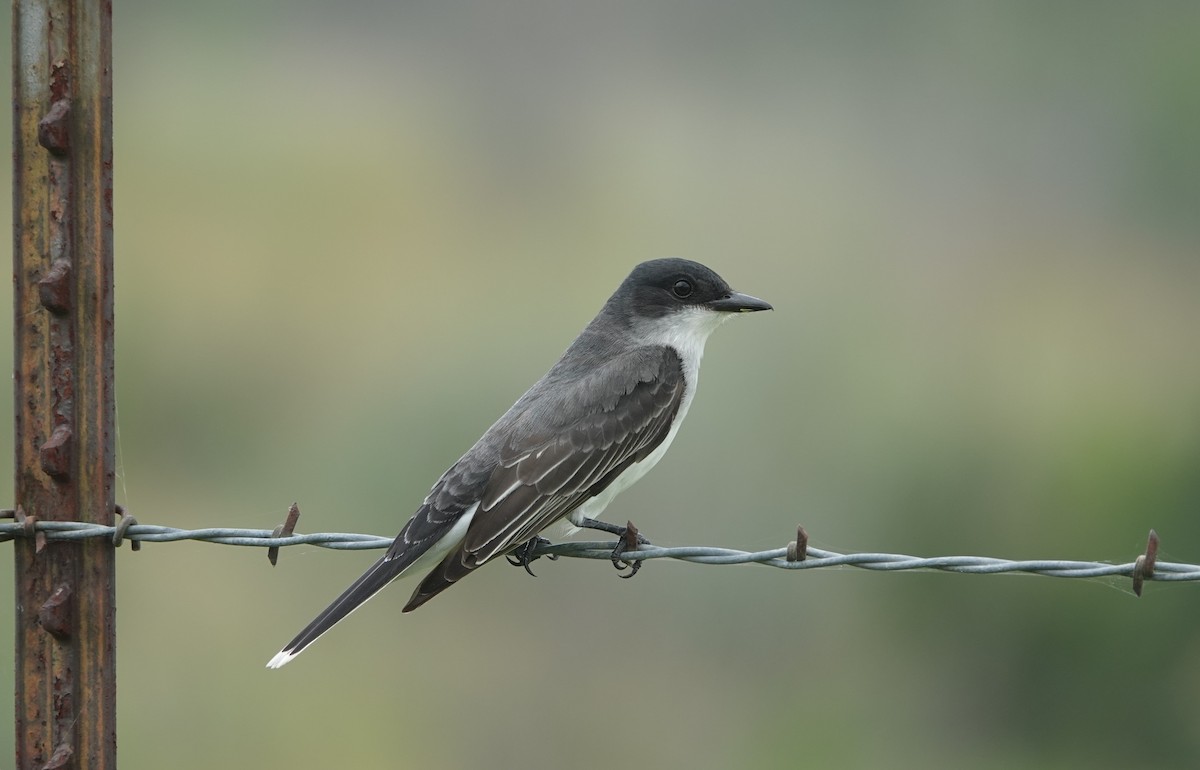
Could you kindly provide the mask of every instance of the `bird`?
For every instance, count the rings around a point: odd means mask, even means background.
[[[544,528],[564,518],[574,527],[596,529],[621,536],[612,557],[616,566],[623,550],[647,542],[630,523],[625,527],[598,520],[611,501],[656,465],[673,442],[696,394],[699,366],[709,334],[734,315],[774,309],[768,302],[733,290],[715,271],[697,262],[673,257],[638,263],[554,365],[492,425],[472,447],[441,476],[396,537],[388,551],[267,663],[269,669],[283,666],[391,582],[405,575],[422,576],[402,612],[414,610],[500,555],[527,569]]]

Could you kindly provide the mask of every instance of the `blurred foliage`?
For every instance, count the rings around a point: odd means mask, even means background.
[[[442,3],[118,2],[114,21],[120,499],[145,523],[273,527],[298,499],[302,530],[395,532],[437,476],[550,364],[635,262],[669,254],[700,259],[778,310],[729,324],[710,341],[701,394],[667,461],[610,509],[610,519],[633,518],[657,543],[782,546],[800,520],[823,548],[1130,560],[1156,526],[1169,560],[1200,560],[1200,153],[1200,10],[1191,3],[492,2]],[[1191,709],[1200,681],[1196,587],[1152,584],[1137,602],[1124,583],[936,575],[797,574],[655,563],[628,582],[601,563],[546,563],[536,580],[498,564],[413,615],[400,617],[404,587],[385,594],[280,673],[262,664],[372,557],[293,548],[271,571],[262,552],[181,542],[121,554],[119,747],[124,766],[607,767],[635,759],[646,767],[1058,767],[1195,766],[1200,749]]]

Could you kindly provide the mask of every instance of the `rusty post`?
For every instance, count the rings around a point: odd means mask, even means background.
[[[15,503],[36,520],[77,520],[112,525],[114,464],[111,81],[111,4],[109,0],[13,0],[14,215]],[[39,552],[31,537],[14,541],[16,577],[16,769],[77,768],[112,770],[116,767],[115,688],[114,546],[105,538],[76,543],[50,542]]]

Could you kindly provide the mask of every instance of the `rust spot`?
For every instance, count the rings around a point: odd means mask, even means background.
[[[65,425],[58,425],[49,439],[39,449],[41,467],[44,473],[56,479],[64,479],[69,477],[71,458],[72,430]]]
[[[38,281],[39,296],[41,304],[54,314],[61,315],[66,314],[70,308],[70,262],[64,259],[54,261],[45,276]]]
[[[73,692],[71,688],[72,674],[71,668],[66,668],[63,676],[54,676],[52,682],[52,692],[53,718],[61,724],[71,722],[75,719],[73,696]]]
[[[57,639],[62,640],[70,638],[71,633],[71,588],[65,583],[59,585],[39,610],[38,617],[39,624],[50,634]]]
[[[61,59],[52,63],[51,68],[50,89],[52,102],[69,98],[69,71],[67,67],[67,63],[65,59]]]
[[[56,156],[61,156],[68,153],[70,147],[69,126],[70,107],[68,99],[60,99],[53,102],[50,109],[38,123],[38,138],[39,144]]]

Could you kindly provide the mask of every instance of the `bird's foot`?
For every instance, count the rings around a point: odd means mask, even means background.
[[[650,541],[640,534],[633,522],[628,522],[624,527],[595,519],[585,517],[578,520],[572,520],[573,524],[582,528],[593,529],[613,534],[618,536],[618,542],[611,555],[613,566],[619,570],[630,569],[629,573],[620,575],[623,579],[633,577],[640,569],[642,560],[625,560],[620,557],[627,551],[636,551],[639,545],[649,545]]]
[[[636,551],[639,545],[647,545],[651,542],[641,534],[633,523],[629,521],[624,529],[618,529],[619,539],[611,555],[612,564],[617,570],[621,571],[627,568],[631,571],[626,574],[621,574],[620,577],[626,579],[631,578],[639,572],[643,560],[628,560],[621,558],[627,551]]]
[[[535,553],[540,546],[549,545],[551,541],[539,536],[535,536],[505,556],[510,565],[521,567],[531,576],[537,577],[531,570],[530,565],[536,559],[542,557]],[[545,556],[551,560],[558,560],[558,554],[549,554]]]

